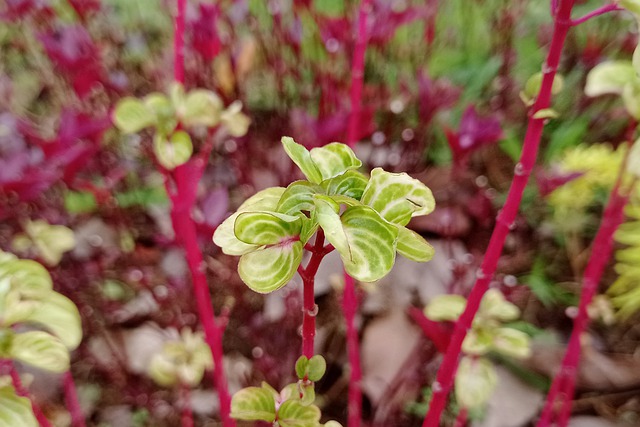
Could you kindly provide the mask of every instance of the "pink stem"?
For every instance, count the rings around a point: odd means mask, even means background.
[[[185,18],[186,0],[177,0],[177,14],[174,23],[174,80],[184,84],[184,38]]]
[[[70,371],[66,371],[63,376],[65,399],[66,406],[71,415],[73,427],[85,427],[85,422],[83,412],[78,398],[77,391],[73,377]]]
[[[348,398],[348,427],[360,427],[362,401],[361,384],[361,372],[358,333],[356,329],[354,320],[358,307],[358,302],[353,278],[344,271],[344,291],[342,305],[346,326],[346,336],[348,355],[350,366],[350,374]],[[349,118],[346,144],[352,148],[356,143],[358,138],[358,128],[362,106],[362,97],[364,74],[364,65],[368,39],[367,28],[367,17],[371,9],[371,0],[361,0],[358,17],[358,30],[351,70],[351,85],[350,90],[351,112]]]
[[[310,359],[314,354],[314,340],[316,332],[316,319],[318,308],[315,303],[314,292],[314,287],[315,277],[321,261],[327,252],[324,247],[324,235],[323,230],[319,227],[316,237],[314,245],[312,249],[312,255],[305,269],[299,267],[298,271],[303,281],[303,316],[302,339],[302,354]]]
[[[7,370],[11,378],[13,386],[17,395],[29,399],[32,409],[33,414],[41,427],[51,427],[51,424],[45,416],[41,409],[35,402],[30,394],[25,388],[22,383],[18,373],[15,368],[12,361],[7,359],[0,359],[0,367],[1,373],[6,375]]]
[[[550,427],[556,402],[559,398],[562,403],[557,425],[563,427],[567,425],[571,410],[571,402],[574,392],[581,351],[580,339],[589,324],[588,307],[596,293],[603,273],[613,250],[613,235],[624,219],[624,207],[629,198],[628,194],[622,195],[620,191],[621,182],[624,175],[624,164],[623,164],[606,208],[604,212],[602,221],[593,243],[593,249],[584,273],[583,282],[580,301],[572,332],[562,363],[559,374],[555,376],[538,423],[536,427]]]
[[[461,408],[458,413],[454,423],[453,427],[464,427],[467,425],[468,415],[468,410],[465,408]]]
[[[576,26],[585,22],[592,18],[602,15],[609,12],[623,10],[623,9],[616,4],[612,3],[601,7],[591,12],[580,18],[575,19],[571,21],[571,26]]]
[[[410,307],[408,313],[414,321],[422,330],[425,336],[432,341],[439,353],[445,353],[450,339],[450,334],[443,328],[442,324],[431,320],[424,315],[423,311],[415,307]]]
[[[181,399],[183,405],[181,415],[181,427],[194,427],[194,421],[193,414],[190,401],[190,388],[186,385],[181,385]]]
[[[515,168],[515,174],[504,207],[497,216],[496,224],[480,269],[477,274],[477,279],[469,295],[465,309],[456,323],[452,337],[432,387],[433,393],[429,408],[422,427],[437,427],[453,384],[463,341],[479,307],[481,299],[488,288],[497,266],[506,238],[518,212],[523,193],[532,169],[535,163],[545,120],[535,117],[535,113],[550,106],[552,85],[558,66],[567,32],[571,26],[569,17],[575,0],[560,0],[551,44],[543,70],[543,78],[539,94],[530,114],[521,157]]]

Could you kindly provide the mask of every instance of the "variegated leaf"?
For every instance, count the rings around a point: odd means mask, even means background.
[[[258,420],[269,422],[273,422],[276,416],[275,401],[273,394],[267,389],[256,387],[248,387],[236,392],[233,396],[231,402],[231,417],[236,419],[249,421]]]
[[[458,404],[462,407],[470,409],[480,408],[485,405],[491,396],[497,384],[497,375],[493,366],[490,361],[480,358],[463,357],[460,362],[458,370],[455,377],[455,394]]]
[[[322,186],[325,190],[327,194],[332,196],[337,195],[346,196],[358,200],[360,200],[368,182],[368,180],[366,176],[354,170],[349,170],[344,173],[335,177],[329,179],[322,182]]]
[[[286,153],[291,159],[300,169],[310,182],[317,184],[322,183],[323,177],[320,171],[312,159],[308,150],[303,146],[297,143],[290,137],[283,137],[281,140]]]
[[[274,212],[243,212],[237,217],[234,227],[234,232],[237,238],[241,241],[249,244],[260,245],[271,245],[281,243],[282,241],[298,235],[301,229],[301,218],[297,216],[286,215]]]
[[[371,173],[371,177],[361,199],[362,203],[375,209],[383,218],[392,223],[404,226],[408,223],[412,216],[426,215],[433,211],[435,203],[431,190],[420,181],[411,177],[405,173],[393,173],[387,172],[380,168],[374,168]]]
[[[529,336],[524,332],[511,328],[505,327],[496,329],[493,339],[492,346],[494,350],[505,355],[520,359],[529,357],[531,353],[530,340]]]
[[[398,232],[397,247],[398,253],[411,260],[419,262],[425,262],[431,260],[435,253],[433,246],[427,242],[424,238],[417,233],[403,226],[398,226],[399,234]]]
[[[10,357],[14,359],[48,371],[57,372],[63,372],[69,369],[69,365],[70,359],[68,350],[62,341],[48,333],[40,331],[29,331],[24,333],[16,334],[13,338],[11,348],[9,352]]]
[[[51,278],[47,269],[37,262],[32,260],[16,259],[0,264],[0,281],[9,279],[12,284],[19,285],[21,289],[27,290],[28,289],[38,292],[51,290],[53,285]]]
[[[337,204],[327,196],[316,196],[316,207],[318,211],[318,221],[325,233],[325,237],[339,252],[346,270],[353,278],[365,282],[371,282],[381,279],[391,270],[395,260],[396,247],[395,242],[398,235],[397,227],[387,222],[374,210],[367,206],[356,206],[348,207],[342,215],[338,216]]]
[[[186,96],[184,104],[184,114],[181,118],[181,122],[187,126],[191,126],[202,125],[212,127],[219,123],[223,107],[222,101],[214,92],[203,89],[196,89],[189,92]]]
[[[40,425],[34,416],[30,400],[27,398],[16,395],[14,388],[10,386],[5,386],[0,388],[0,426],[13,427],[39,427]]]
[[[439,295],[431,299],[425,308],[424,311],[426,317],[434,321],[453,321],[457,320],[464,310],[466,305],[466,299],[459,295],[445,294],[443,295]]]
[[[155,122],[155,114],[151,111],[138,99],[131,97],[124,97],[117,104],[113,114],[113,122],[119,130],[125,133],[134,133],[154,124]]]
[[[247,286],[258,293],[269,293],[277,290],[288,283],[296,272],[299,265],[302,259],[302,250],[303,246],[300,240],[279,245],[271,246],[253,251],[242,255],[239,263],[238,270],[240,277]]]
[[[172,170],[188,161],[193,153],[193,146],[190,135],[184,131],[175,131],[168,140],[162,133],[157,133],[154,137],[153,149],[157,159],[160,164],[167,169]]]
[[[606,61],[595,66],[588,74],[584,91],[587,96],[593,97],[606,94],[616,94],[621,95],[626,84],[638,79],[632,64],[626,60],[618,61]]]
[[[307,181],[295,181],[288,186],[278,203],[276,210],[279,212],[289,215],[295,215],[304,211],[311,212],[316,208],[312,197],[323,189]]]
[[[275,211],[279,201],[286,188],[281,187],[271,187],[257,193],[248,199],[239,207],[237,211],[220,224],[217,228],[213,236],[213,240],[215,244],[222,248],[223,252],[228,255],[242,255],[258,248],[261,245],[254,245],[245,243],[241,241],[235,236],[234,229],[236,219],[242,212],[255,211]]]
[[[362,166],[362,162],[358,159],[352,149],[347,145],[340,143],[334,142],[321,147],[313,148],[310,152],[311,159],[314,162],[322,177],[323,181],[340,175],[349,170],[356,169]]]
[[[280,427],[317,427],[320,421],[321,413],[318,407],[314,405],[305,405],[299,400],[291,399],[283,402],[278,410],[278,423]]]
[[[58,337],[68,349],[73,350],[79,345],[82,338],[82,332],[81,319],[77,308],[71,300],[64,296],[56,292],[49,292],[42,300],[39,305],[38,309],[21,319],[21,322],[38,324],[42,328],[46,329]]]

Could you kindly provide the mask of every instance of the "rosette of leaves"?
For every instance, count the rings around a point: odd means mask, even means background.
[[[122,98],[116,106],[113,116],[113,122],[118,129],[125,133],[136,133],[146,128],[153,128],[153,151],[159,163],[167,169],[171,170],[187,162],[193,153],[193,145],[190,134],[182,129],[201,127],[212,128],[222,124],[230,135],[237,137],[245,135],[251,120],[241,112],[242,102],[236,101],[225,110],[222,100],[215,92],[203,89],[195,89],[185,93],[184,87],[179,83],[173,83],[170,87],[167,95],[157,92],[152,93],[141,99],[130,97]]]
[[[422,262],[430,260],[434,253],[433,247],[419,235],[406,227],[412,217],[429,214],[436,206],[430,189],[421,182],[404,173],[390,173],[379,168],[373,169],[369,178],[356,170],[363,164],[346,144],[334,143],[308,150],[289,137],[283,137],[282,143],[287,154],[301,170],[307,179],[293,182],[287,188],[273,187],[261,191],[249,199],[217,228],[212,240],[228,255],[241,256],[238,269],[241,279],[254,291],[262,293],[272,292],[282,287],[292,278],[301,262],[303,249],[319,228],[323,230],[324,236],[339,253],[346,271],[354,278],[363,282],[377,281],[389,273],[395,261],[396,252],[412,260]]]
[[[462,351],[465,355],[461,360],[455,379],[455,392],[457,401],[463,406],[470,409],[482,408],[488,400],[497,383],[497,375],[494,367],[489,359],[482,357],[492,352],[515,358],[527,358],[530,354],[530,337],[523,332],[503,324],[517,319],[520,315],[520,311],[517,306],[507,301],[498,289],[490,289],[484,296],[471,328],[463,342]],[[442,295],[434,298],[425,308],[425,315],[430,319],[436,321],[456,321],[462,313],[466,305],[466,299],[458,295]]]
[[[79,312],[72,301],[53,290],[51,277],[44,267],[35,261],[18,259],[11,254],[0,251],[0,358],[17,360],[45,370],[56,372],[66,372],[69,368],[70,359],[69,352],[78,346],[82,337],[81,322]]]
[[[308,360],[304,355],[300,357],[296,364],[296,372],[300,381],[286,385],[279,393],[267,383],[263,382],[261,387],[247,387],[234,394],[231,404],[231,417],[239,420],[252,421],[263,421],[271,423],[275,427],[341,427],[341,424],[335,421],[330,421],[324,424],[320,423],[321,413],[319,407],[313,404],[315,400],[314,382],[320,380],[326,371],[326,363],[322,356],[317,355]]]
[[[205,370],[213,368],[213,362],[210,350],[201,333],[195,333],[189,329],[185,328],[176,339],[168,341],[163,347],[162,351],[154,355],[149,365],[148,374],[155,382],[162,386],[170,386],[179,385],[193,387],[201,383]]]

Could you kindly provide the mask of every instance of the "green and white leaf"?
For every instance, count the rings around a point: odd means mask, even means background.
[[[512,328],[505,327],[503,328],[499,328],[495,331],[493,339],[492,348],[499,353],[512,357],[522,359],[529,357],[531,353],[530,338],[526,333]]]
[[[62,341],[48,333],[40,331],[29,331],[24,333],[16,334],[13,338],[9,356],[14,359],[48,371],[57,372],[63,372],[69,369],[69,365],[70,359],[68,350]]]
[[[411,177],[405,173],[393,173],[387,172],[380,168],[374,168],[371,173],[371,178],[361,198],[361,202],[375,209],[383,218],[392,223],[405,226],[413,216],[427,215],[435,209],[435,200],[430,189],[420,181]]]
[[[33,323],[49,331],[60,339],[67,348],[71,350],[75,349],[80,343],[82,339],[82,328],[80,315],[76,306],[70,299],[56,292],[49,292],[42,300],[37,309],[20,320],[25,323]]]
[[[495,334],[496,324],[488,327],[480,327],[475,324],[474,325],[465,338],[462,345],[462,349],[463,353],[471,355],[486,355],[491,349]]]
[[[585,88],[585,93],[587,96],[594,97],[606,94],[616,94],[621,95],[625,86],[638,78],[632,64],[627,60],[619,60],[617,61],[608,61],[598,64],[588,73]]]
[[[242,255],[239,263],[238,270],[240,277],[247,286],[258,293],[268,293],[278,290],[289,282],[297,270],[302,258],[302,252],[303,246],[300,241],[295,241],[280,245],[271,246],[253,251]]]
[[[378,213],[368,206],[358,206],[348,207],[342,215],[338,215],[337,204],[327,196],[315,196],[319,224],[323,228],[326,238],[339,252],[346,270],[353,278],[365,282],[371,282],[376,281],[388,274],[394,264],[396,251],[395,244],[398,233],[398,228],[384,220]]]
[[[235,419],[250,421],[255,420],[260,420],[268,422],[274,422],[276,415],[274,394],[264,388],[254,387],[249,387],[241,390],[234,394],[231,401],[231,412],[230,416]]]
[[[280,427],[317,427],[320,421],[321,413],[318,407],[314,405],[305,405],[299,400],[290,399],[283,402],[278,410],[278,422]]]
[[[7,427],[39,427],[39,424],[34,415],[32,409],[31,404],[28,398],[16,395],[14,388],[10,386],[5,386],[0,388],[0,426]]]
[[[517,319],[520,315],[520,311],[518,307],[505,299],[503,294],[497,289],[489,289],[485,294],[482,299],[479,311],[483,316],[504,321],[509,321]]]
[[[349,170],[342,174],[324,181],[321,184],[327,194],[332,196],[337,195],[347,196],[356,200],[360,200],[368,182],[368,180],[366,176],[354,170]]]
[[[335,177],[344,173],[349,170],[356,169],[362,166],[362,162],[358,159],[352,149],[347,145],[340,143],[334,142],[321,147],[313,148],[310,152],[310,157],[320,172],[323,181]]]
[[[235,222],[234,229],[234,233],[239,240],[245,243],[256,245],[270,245],[277,244],[283,241],[299,234],[302,221],[300,217],[296,216],[287,215],[275,212],[244,212],[239,214]]]
[[[434,296],[424,309],[425,316],[431,320],[436,321],[456,321],[465,309],[466,305],[466,299],[460,295],[446,294]]]
[[[214,92],[203,89],[196,89],[189,92],[186,96],[184,104],[183,116],[180,119],[183,124],[187,126],[194,126],[201,125],[209,127],[215,126],[220,122],[223,106],[223,102]]]
[[[286,189],[282,187],[271,187],[257,193],[245,201],[238,209],[235,213],[230,216],[218,226],[213,236],[213,240],[215,244],[222,248],[223,252],[228,255],[242,255],[257,249],[261,246],[244,243],[237,238],[234,231],[236,218],[243,212],[254,211],[275,211],[279,201]]]
[[[640,0],[619,0],[618,2],[620,6],[626,9],[635,15],[636,15],[636,18],[640,18]]]
[[[477,358],[463,357],[461,361],[455,377],[455,394],[458,404],[462,407],[469,409],[481,408],[487,403],[493,392],[497,384],[497,375],[494,367],[489,361],[483,358]]]
[[[424,238],[414,231],[402,226],[398,226],[398,238],[396,244],[397,251],[403,256],[411,260],[419,262],[425,262],[431,260],[435,253],[433,246],[427,242]]]
[[[12,285],[16,285],[22,290],[32,290],[36,292],[52,290],[53,284],[49,273],[46,268],[37,262],[32,260],[14,259],[14,260],[0,264],[0,281],[8,279]]]
[[[154,143],[153,148],[157,159],[160,164],[167,169],[172,170],[188,161],[193,153],[193,146],[190,135],[184,131],[175,131],[169,140],[161,133],[157,133],[154,137]]]
[[[244,136],[247,132],[251,122],[250,118],[246,115],[242,113],[242,103],[239,101],[234,101],[226,110],[222,112],[220,119],[231,136],[238,137]]]
[[[323,180],[322,174],[312,159],[309,151],[303,146],[297,143],[290,137],[283,137],[281,140],[285,151],[290,158],[295,163],[310,182],[316,184],[320,184]]]
[[[315,209],[315,205],[313,201],[313,196],[319,193],[322,189],[315,185],[307,181],[295,181],[288,186],[278,203],[276,210],[284,214],[291,215],[295,215],[304,211],[311,212]]]
[[[29,221],[25,226],[25,230],[33,242],[41,258],[49,265],[54,266],[59,263],[64,253],[73,249],[76,243],[73,231],[67,227],[60,225],[52,225],[42,220]]]
[[[118,101],[113,114],[113,122],[119,130],[125,133],[135,133],[151,125],[155,124],[155,114],[146,107],[142,101],[132,97],[125,97]]]

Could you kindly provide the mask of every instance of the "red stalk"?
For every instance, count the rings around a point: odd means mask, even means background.
[[[465,408],[461,408],[458,413],[454,423],[454,427],[464,427],[467,425],[468,417],[468,410]]]
[[[0,369],[1,373],[6,375],[7,370],[11,378],[13,386],[17,395],[29,399],[32,409],[33,414],[41,427],[51,427],[51,424],[45,416],[41,409],[35,402],[29,393],[25,388],[22,383],[18,373],[15,368],[12,361],[7,359],[0,359]]]
[[[571,24],[571,11],[575,0],[560,0],[554,23],[553,36],[543,71],[543,79],[539,93],[530,115],[520,160],[515,169],[515,174],[504,207],[498,215],[486,253],[477,275],[477,279],[469,295],[465,309],[456,323],[452,337],[432,388],[433,394],[427,414],[422,427],[438,427],[455,376],[462,344],[477,312],[482,298],[495,272],[506,238],[518,212],[523,193],[532,169],[535,163],[545,120],[534,117],[536,112],[550,107],[552,84],[556,73],[566,36]]]
[[[574,320],[574,325],[561,366],[559,374],[555,376],[549,392],[540,418],[536,427],[549,427],[552,423],[556,401],[560,400],[562,404],[556,425],[565,427],[568,423],[571,412],[571,402],[574,392],[581,351],[581,345],[580,340],[590,321],[587,309],[597,291],[600,280],[613,250],[613,236],[618,227],[624,220],[624,207],[628,200],[630,192],[621,195],[620,187],[624,174],[625,165],[623,164],[603,215],[603,219],[593,242],[593,249],[584,273],[582,290],[577,314]]]
[[[65,399],[66,409],[70,412],[72,420],[72,427],[85,427],[84,415],[83,414],[78,397],[76,388],[71,371],[66,371],[63,376],[63,380]]]
[[[305,268],[299,267],[298,271],[303,281],[303,316],[302,339],[302,354],[309,359],[314,355],[314,341],[316,330],[315,326],[318,309],[314,297],[314,289],[315,277],[322,259],[328,252],[324,247],[324,232],[320,227],[316,235],[314,246],[311,250],[312,254],[311,258]]]
[[[202,149],[199,155],[170,173],[165,170],[165,178],[173,178],[175,189],[170,188],[169,180],[165,179],[166,190],[171,200],[171,213],[172,225],[177,238],[185,249],[187,263],[192,277],[193,286],[199,318],[205,332],[205,340],[211,351],[214,363],[213,378],[218,394],[220,409],[220,415],[224,427],[235,427],[236,423],[230,416],[231,398],[228,389],[228,384],[224,370],[222,341],[223,329],[216,321],[205,273],[205,266],[200,248],[198,244],[196,226],[191,216],[191,212],[196,199],[196,188],[206,165],[211,148],[211,138]],[[174,39],[174,80],[180,83],[184,83],[184,33],[186,0],[178,0],[177,7],[177,13],[174,23],[175,32]]]
[[[571,21],[572,26],[576,26],[587,21],[592,18],[596,17],[609,12],[623,10],[625,10],[616,4],[612,3],[611,4],[605,5],[587,14],[580,18],[575,19]]]
[[[361,420],[362,401],[361,384],[361,370],[358,334],[355,324],[355,316],[359,306],[354,281],[344,270],[344,289],[342,305],[346,326],[346,334],[347,348],[350,367],[350,373],[348,397],[348,427],[359,427]],[[367,17],[371,9],[371,0],[361,0],[358,16],[358,30],[351,70],[351,82],[350,93],[351,109],[348,126],[346,142],[349,147],[353,147],[357,143],[359,119],[362,107],[362,93],[364,81],[364,64],[368,38],[367,31]]]

